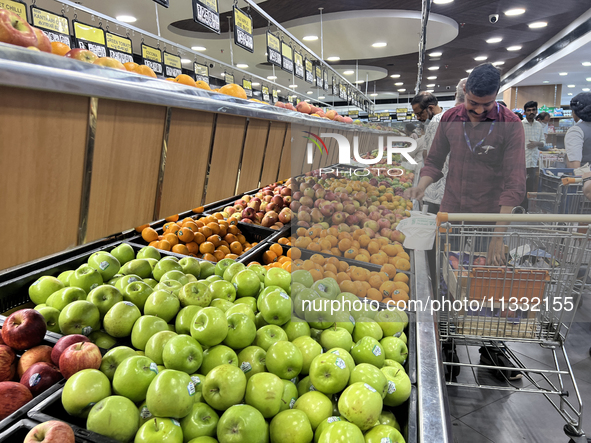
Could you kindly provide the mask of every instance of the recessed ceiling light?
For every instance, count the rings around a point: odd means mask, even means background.
[[[474,58],[475,61],[483,61],[487,60],[488,56],[479,56]]]
[[[429,89],[427,90],[426,91],[426,92],[431,93],[435,92],[434,91],[433,89]]]
[[[494,62],[491,64],[496,65],[503,65],[506,63],[503,61],[496,61],[498,62]]]
[[[205,47],[201,46],[195,46],[191,47],[192,50],[197,51],[205,51],[206,49]]]
[[[181,63],[189,63],[192,61],[189,59],[182,58],[181,61]]]
[[[400,74],[394,74],[389,77],[393,78],[400,78]]]
[[[357,84],[361,84],[365,82],[364,80],[358,80],[353,83]]]
[[[519,45],[514,45],[516,46],[511,46],[506,49],[509,51],[517,51],[521,49],[523,47]]]
[[[308,96],[309,95],[311,95],[315,92],[311,91],[307,91]]]
[[[385,42],[377,42],[373,44],[372,43],[372,47],[379,48],[388,46],[387,45],[387,43]]]
[[[431,66],[433,67],[429,67],[428,70],[433,71],[439,70],[439,66]]]
[[[404,92],[407,90],[403,88],[396,90],[399,92]]]
[[[437,76],[430,76],[426,78],[429,80],[433,80],[437,79]]]
[[[541,22],[535,22],[528,24],[529,28],[534,29],[546,27],[548,23],[540,21]]]
[[[281,93],[282,91],[281,90],[277,90],[277,93]]]
[[[116,16],[116,20],[126,23],[133,23],[137,21],[136,17],[128,15],[119,15],[121,16]]]
[[[487,40],[485,41],[490,44],[502,42],[500,41],[504,40],[500,37],[493,37],[495,38],[491,38]]]
[[[561,76],[567,76],[568,74],[568,72],[562,72],[558,74]]]
[[[294,84],[293,85],[289,85],[290,88],[296,88],[299,86]]]
[[[318,99],[325,99],[325,96],[319,96]]]
[[[306,41],[314,41],[318,40],[318,36],[312,35],[308,36],[303,37],[303,40]]]
[[[428,88],[436,87],[435,86],[435,84],[429,84],[425,86]]]
[[[574,94],[572,93],[568,93],[569,96],[572,96]]]
[[[546,80],[544,81],[542,82],[544,83],[548,83],[550,82]]]
[[[340,57],[336,56],[332,56],[327,58],[328,61],[339,61],[340,59]]]
[[[574,88],[576,86],[574,85],[567,85],[569,89],[570,88]]]
[[[347,70],[342,73],[345,75],[350,75],[354,74],[355,71],[351,70]]]
[[[516,8],[505,11],[505,15],[510,16],[516,16],[525,13],[525,9],[523,8]]]
[[[442,54],[442,52],[434,52],[429,54],[430,57],[440,57]]]
[[[372,97],[375,97],[379,95],[377,93],[373,93],[369,95]]]
[[[587,61],[588,62],[582,62],[582,65],[587,67],[590,66],[591,66],[591,62]]]
[[[256,82],[252,83],[252,86],[260,86],[260,83],[259,82]]]
[[[455,0],[433,0],[433,3],[438,4],[447,4],[452,2]]]
[[[267,76],[267,79],[270,80],[275,80],[278,78],[275,76]]]
[[[396,81],[395,86],[401,86],[405,83],[401,82],[397,82]]]
[[[586,77],[586,81],[591,82],[591,77],[588,77],[587,79]]]
[[[238,67],[236,68],[245,69],[249,67],[249,65],[247,64],[242,64],[240,63],[236,65]]]
[[[591,89],[589,88],[583,88],[582,91],[587,92],[591,91]]]
[[[224,77],[226,75],[224,71],[222,74],[221,72],[221,76]]]
[[[310,101],[310,99],[305,99],[304,101],[309,103]]]

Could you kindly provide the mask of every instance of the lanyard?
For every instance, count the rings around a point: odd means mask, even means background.
[[[483,144],[486,139],[492,132],[494,128],[496,122],[496,118],[492,123],[487,135],[479,142],[474,147],[474,149],[472,146],[469,138],[466,131],[466,122],[463,123],[463,127],[465,139],[468,146],[472,153],[474,153],[476,149],[480,148]],[[497,116],[499,112],[499,105],[497,102]]]

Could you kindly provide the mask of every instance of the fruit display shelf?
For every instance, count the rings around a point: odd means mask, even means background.
[[[39,423],[30,419],[24,419],[19,421],[3,432],[0,430],[0,442],[7,443],[15,443],[24,441],[29,431],[39,424]],[[117,441],[94,433],[90,433],[85,429],[77,426],[71,425],[74,432],[76,443],[117,443]]]

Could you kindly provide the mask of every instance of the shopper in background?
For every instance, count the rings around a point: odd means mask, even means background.
[[[565,138],[565,146],[567,157],[567,167],[572,168],[580,168],[581,166],[591,162],[591,93],[580,93],[571,100],[570,105],[576,124],[567,131]]]
[[[524,106],[524,111],[527,119],[522,122],[525,135],[525,147],[526,169],[527,176],[526,181],[526,192],[535,192],[537,189],[537,184],[539,169],[539,149],[543,149],[545,144],[545,137],[543,131],[543,125],[534,119],[537,114],[538,103],[534,101],[529,101]],[[526,211],[528,208],[527,194],[522,204]]]
[[[523,115],[519,112],[515,111],[514,114],[518,117],[520,121],[523,121]]]
[[[428,151],[434,135],[434,130],[436,130],[437,124],[432,125],[433,118],[441,113],[442,109],[439,107],[437,98],[433,94],[426,92],[422,92],[413,98],[411,104],[414,114],[420,122],[426,126],[425,135],[419,139],[420,142],[417,151],[420,151],[420,157],[424,160],[428,154]]]
[[[544,136],[546,137],[548,133],[548,129],[549,123],[551,117],[549,113],[547,112],[541,112],[536,116],[536,120],[542,124]]]

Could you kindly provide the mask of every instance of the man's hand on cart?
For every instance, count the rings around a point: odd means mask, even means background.
[[[591,172],[587,172],[582,175],[583,180],[583,193],[588,200],[591,200]]]
[[[404,198],[416,200],[421,202],[424,196],[424,190],[418,187],[412,187],[406,189],[403,194]]]
[[[502,236],[494,236],[491,240],[489,244],[487,256],[487,265],[498,266],[502,266],[506,263],[505,252],[505,248]]]

